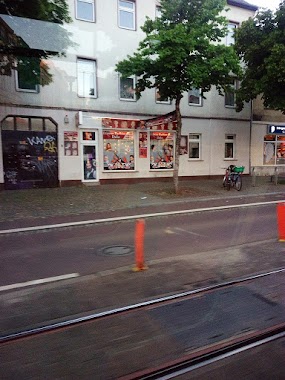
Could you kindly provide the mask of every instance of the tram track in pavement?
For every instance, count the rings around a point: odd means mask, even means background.
[[[285,267],[197,289],[98,313],[90,313],[81,318],[70,318],[59,323],[43,325],[38,328],[20,331],[0,337],[1,359],[0,370],[11,378],[15,377],[15,369],[22,378],[37,377],[53,378],[63,376],[67,378],[77,372],[84,378],[85,369],[89,375],[93,373],[95,378],[116,379],[128,380],[141,379],[170,379],[179,376],[187,376],[188,372],[229,357],[236,354],[275,340],[284,338],[285,327],[284,314],[284,306],[281,301],[279,291],[275,293],[274,289],[282,283]],[[62,363],[68,362],[68,366],[62,371]],[[240,305],[242,301],[243,311],[239,315]],[[267,289],[267,284],[274,285],[271,289]],[[234,329],[229,329],[229,320]],[[107,352],[103,361],[102,352]],[[260,316],[256,310],[261,307]],[[200,339],[200,334],[205,336]]]
[[[285,272],[285,268],[277,268],[277,269],[253,275],[215,284],[192,290],[163,297],[142,302],[97,313],[91,313],[85,316],[67,319],[63,321],[55,323],[43,325],[39,327],[34,328],[11,333],[7,335],[0,336],[0,344],[11,343],[25,338],[29,338],[38,335],[54,332],[65,329],[74,327],[74,326],[102,319],[116,316],[121,314],[133,312],[151,307],[166,305],[172,302],[185,300],[193,297],[198,296],[217,290],[234,286],[259,279],[269,276]]]
[[[229,343],[222,344],[204,349],[191,354],[173,362],[167,363],[159,367],[137,372],[121,377],[117,380],[168,380],[177,378],[178,376],[182,376],[201,368],[226,359],[238,354],[275,341],[285,337],[285,323],[257,333],[254,333],[241,339],[234,340]]]

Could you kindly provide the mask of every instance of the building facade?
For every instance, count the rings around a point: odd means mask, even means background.
[[[0,153],[0,187],[8,189],[59,186],[78,183],[93,184],[116,181],[131,181],[172,178],[175,143],[175,121],[172,114],[175,106],[166,99],[161,99],[154,89],[145,91],[138,101],[133,90],[136,78],[121,79],[115,71],[115,64],[133,53],[144,36],[140,28],[144,23],[146,16],[153,18],[159,16],[159,3],[155,0],[144,1],[140,0],[69,0],[69,8],[73,23],[63,25],[72,43],[64,56],[54,56],[41,62],[41,79],[48,82],[47,65],[53,78],[52,82],[45,86],[33,84],[28,75],[34,68],[24,64],[25,60],[19,60],[17,70],[11,70],[11,76],[1,76],[0,93],[0,112],[1,130]],[[251,154],[256,138],[252,136],[253,130],[251,120],[252,112],[250,104],[246,104],[242,112],[236,113],[234,96],[227,94],[223,97],[213,87],[203,100],[198,89],[194,89],[185,94],[181,102],[182,126],[182,139],[180,151],[179,177],[211,176],[222,175],[225,167],[232,164],[245,166],[245,173],[250,173],[251,160],[258,163],[258,151]],[[29,48],[50,51],[60,51],[62,43],[59,37],[62,26],[56,25],[56,29],[49,30],[45,22],[1,15],[0,20],[2,38],[10,39],[16,36]],[[227,44],[232,43],[232,31],[243,21],[254,15],[257,8],[242,0],[229,0],[226,15],[229,21],[229,33],[223,42]]]

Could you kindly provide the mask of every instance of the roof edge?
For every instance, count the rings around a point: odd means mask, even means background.
[[[254,11],[256,11],[260,8],[254,5],[250,4],[243,0],[227,0],[228,5],[236,6],[237,7],[246,9]]]

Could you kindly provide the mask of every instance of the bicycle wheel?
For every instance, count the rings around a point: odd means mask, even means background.
[[[240,191],[242,187],[242,181],[241,176],[238,175],[235,181],[235,187],[237,191]]]
[[[228,177],[226,181],[226,189],[229,191],[231,187],[232,182],[230,177]]]
[[[223,181],[223,185],[224,189],[226,186],[226,182],[227,180],[226,176],[224,176]]]

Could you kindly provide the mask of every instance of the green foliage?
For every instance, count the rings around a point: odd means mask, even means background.
[[[250,19],[243,23],[237,30],[235,36],[235,49],[239,56],[245,62],[242,85],[237,94],[237,100],[238,110],[242,110],[244,101],[249,101],[261,94],[264,101],[265,106],[281,111],[285,114],[285,0],[283,0],[278,9],[275,13],[269,10],[259,12],[255,17]]]
[[[21,66],[24,71],[28,75],[26,79],[31,85],[36,84],[47,85],[52,82],[52,75],[50,74],[48,65],[43,60],[53,56],[64,55],[68,46],[74,45],[68,32],[61,25],[72,21],[69,15],[68,6],[66,0],[0,0],[0,17],[1,28],[2,32],[0,38],[0,60],[1,66],[0,75],[11,75],[13,69]],[[1,15],[6,15],[15,16],[15,28],[11,28],[5,21],[5,16]],[[42,46],[38,43],[39,48],[35,48],[27,42],[31,40],[32,35],[32,40],[37,41],[36,35],[39,42],[41,37],[44,40]],[[48,44],[51,48],[47,49],[45,40],[50,41]],[[42,21],[41,25],[38,21]],[[54,41],[54,48],[52,46]]]
[[[178,188],[179,151],[181,136],[181,124],[180,102],[184,92],[194,88],[200,88],[203,93],[208,92],[212,85],[216,86],[220,93],[231,88],[232,76],[239,76],[241,72],[238,57],[232,46],[225,46],[219,42],[228,34],[228,20],[220,14],[225,8],[226,0],[161,0],[161,17],[154,20],[147,18],[142,28],[146,36],[140,43],[136,52],[116,65],[116,70],[124,77],[135,75],[137,79],[136,90],[138,98],[146,88],[158,88],[161,97],[175,100],[175,108],[177,123],[174,170],[174,189],[177,194]]]
[[[138,78],[136,90],[139,97],[146,88],[158,87],[162,96],[172,99],[181,99],[183,93],[193,87],[200,88],[205,92],[209,91],[212,85],[216,85],[220,91],[228,86],[231,81],[231,75],[240,75],[240,69],[237,55],[232,48],[218,43],[227,33],[228,20],[220,15],[226,4],[225,0],[161,0],[162,13],[161,17],[154,20],[147,18],[142,28],[146,35],[145,39],[140,42],[137,52],[117,64],[116,69],[125,77],[135,74]]]
[[[69,17],[68,10],[68,6],[65,0],[0,0],[0,14],[7,14],[15,16],[46,21],[62,24],[65,22],[70,22],[73,20]]]

